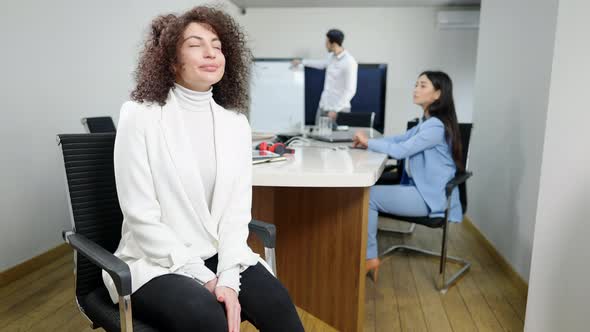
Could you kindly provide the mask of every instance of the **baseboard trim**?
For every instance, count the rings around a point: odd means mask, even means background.
[[[71,251],[71,249],[68,244],[63,243],[48,251],[32,258],[0,273],[0,287],[3,287],[11,282],[21,278],[43,266],[44,266],[62,257]]]
[[[528,294],[528,283],[516,272],[512,266],[497,250],[492,243],[488,240],[474,223],[465,215],[463,222],[468,230],[486,247],[487,251],[491,254],[493,259],[497,262],[500,267],[508,276],[510,280],[514,282],[517,287],[519,291],[525,294],[525,300]]]
[[[63,243],[48,251],[32,258],[11,268],[0,273],[0,288],[13,281],[18,279],[34,271],[40,267],[46,265],[70,252],[71,248],[67,244]],[[494,259],[498,263],[502,270],[506,272],[511,280],[516,284],[519,290],[526,294],[528,293],[528,283],[516,272],[512,266],[497,250],[490,241],[486,238],[472,221],[466,215],[463,222],[470,232],[483,244]]]

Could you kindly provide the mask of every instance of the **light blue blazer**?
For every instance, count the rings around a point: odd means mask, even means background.
[[[401,161],[409,156],[409,169],[416,187],[426,203],[430,211],[430,217],[442,217],[447,204],[445,191],[446,185],[455,175],[456,169],[450,147],[445,138],[445,128],[441,120],[435,117],[431,117],[401,135],[376,139],[369,139],[368,144],[368,149],[373,151],[387,154],[391,157]],[[449,221],[460,222],[463,218],[462,208],[460,203],[458,187],[451,193],[451,207]]]

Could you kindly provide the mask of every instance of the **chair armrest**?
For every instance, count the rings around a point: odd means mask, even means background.
[[[86,257],[93,263],[108,273],[114,281],[119,296],[131,295],[131,276],[129,266],[119,258],[89,239],[82,235],[64,231],[62,235],[65,241],[79,253]]]
[[[463,183],[469,178],[473,175],[473,173],[469,171],[465,171],[458,174],[451,180],[447,183],[446,188],[446,193],[447,197],[451,195],[452,191],[459,185]]]
[[[263,243],[264,247],[269,248],[275,248],[276,242],[276,229],[275,225],[256,220],[252,219],[249,224],[249,228],[250,232],[254,233]]]

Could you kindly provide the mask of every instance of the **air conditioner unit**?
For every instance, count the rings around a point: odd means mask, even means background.
[[[439,29],[479,29],[479,24],[480,10],[446,10],[444,11],[439,11],[437,14],[437,25]]]

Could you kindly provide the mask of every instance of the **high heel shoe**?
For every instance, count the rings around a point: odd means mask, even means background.
[[[366,271],[376,284],[378,277],[378,273],[380,265],[381,262],[380,262],[379,258],[374,258],[370,259],[366,259]]]

